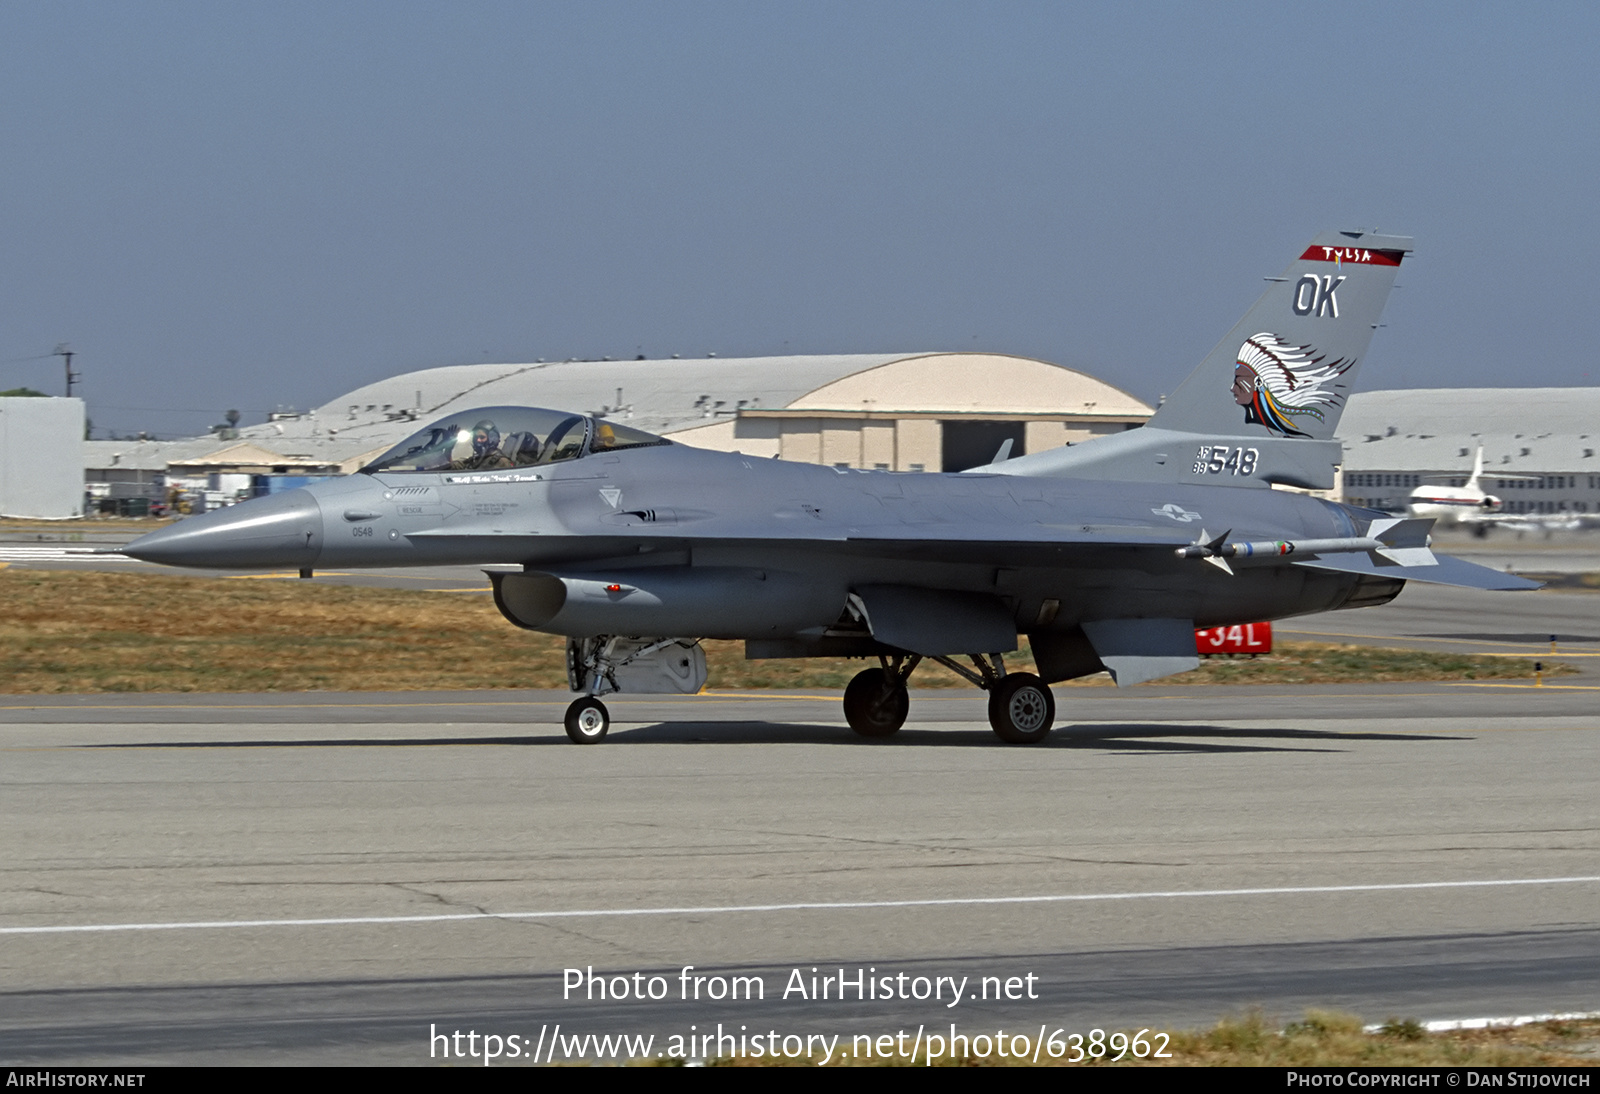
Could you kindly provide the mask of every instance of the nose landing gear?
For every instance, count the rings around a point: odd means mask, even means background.
[[[598,744],[605,738],[610,722],[609,712],[603,703],[593,696],[583,696],[576,700],[568,707],[564,721],[566,733],[573,742],[579,744]]]

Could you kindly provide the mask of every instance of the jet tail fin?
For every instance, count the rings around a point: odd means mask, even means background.
[[[1331,439],[1404,256],[1413,247],[1411,238],[1353,230],[1320,234],[1268,287],[1257,302],[1156,412],[1148,425],[1186,432]]]
[[[1333,485],[1333,468],[1343,461],[1334,431],[1401,264],[1412,247],[1412,238],[1354,230],[1322,233],[1282,272],[1255,304],[1141,428],[1008,461],[992,471],[1015,475],[1090,476],[1141,481],[1177,481],[1235,485],[1273,483],[1325,490]]]

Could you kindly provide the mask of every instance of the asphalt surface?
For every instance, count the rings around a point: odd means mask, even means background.
[[[559,728],[567,695],[545,692],[0,697],[0,971],[0,1062],[25,1064],[286,1063],[455,1063],[453,1032],[498,1035],[502,1051],[574,1053],[574,1034],[655,1034],[651,1055],[704,1035],[842,1036],[835,1050],[866,1050],[855,1036],[1064,1032],[1203,1025],[1250,1005],[1289,1021],[1310,1005],[1429,1019],[1600,1009],[1600,595],[1578,593],[1486,594],[1411,587],[1392,606],[1283,623],[1286,636],[1549,657],[1581,667],[1541,688],[1519,683],[1257,687],[1058,688],[1061,728],[1042,748],[998,745],[975,692],[917,692],[909,726],[890,741],[859,741],[844,726],[836,694],[769,692],[615,699],[613,732],[601,747],[573,747]],[[564,969],[588,970],[663,991],[659,1001],[563,997]],[[838,999],[837,978],[865,971],[896,994],[966,979],[962,1000],[908,998]],[[734,975],[760,979],[764,999],[708,999]],[[808,999],[813,971],[834,978],[828,999]],[[680,998],[700,975],[702,998]]]

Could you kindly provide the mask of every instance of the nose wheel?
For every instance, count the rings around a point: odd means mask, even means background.
[[[1051,689],[1032,673],[1011,673],[998,680],[990,690],[988,713],[992,729],[1004,742],[1016,744],[1038,743],[1047,737],[1053,724],[1055,706]]]
[[[604,704],[592,696],[585,696],[576,700],[568,707],[564,721],[566,733],[573,742],[579,744],[596,744],[602,742],[609,728],[610,720],[609,713]]]

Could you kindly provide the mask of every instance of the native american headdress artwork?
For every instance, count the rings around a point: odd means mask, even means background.
[[[1324,407],[1336,407],[1345,396],[1330,389],[1333,382],[1355,364],[1354,359],[1328,361],[1311,346],[1290,344],[1275,334],[1264,332],[1251,336],[1239,349],[1233,387],[1235,401],[1245,408],[1246,423],[1258,423],[1279,434],[1304,437],[1311,435],[1296,426],[1297,419],[1325,420]]]

